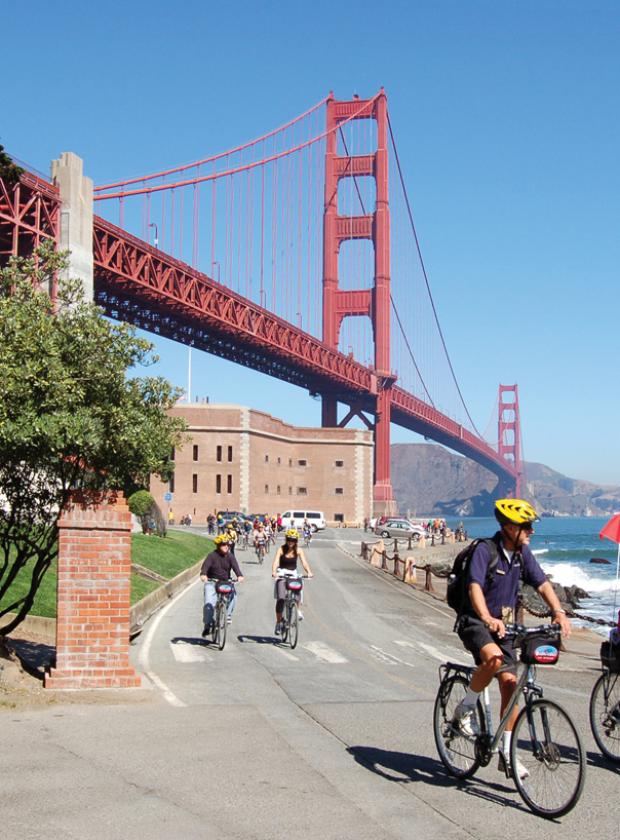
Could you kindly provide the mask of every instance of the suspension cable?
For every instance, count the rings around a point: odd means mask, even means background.
[[[472,426],[478,437],[482,439],[482,436],[478,430],[470,414],[465,402],[459,385],[456,376],[439,321],[425,266],[421,252],[410,203],[396,146],[390,119],[388,113],[387,120],[392,146],[394,152],[402,190],[417,251],[432,309],[439,334],[453,379],[462,404]]]
[[[428,390],[417,363],[396,307],[391,291],[390,292],[390,301],[409,354],[415,369],[428,399],[433,408],[437,408]],[[352,176],[356,189],[358,198],[363,214],[366,215],[366,211],[357,180],[357,176]],[[347,146],[345,137],[340,127],[340,133],[343,143],[346,155],[351,159]]]

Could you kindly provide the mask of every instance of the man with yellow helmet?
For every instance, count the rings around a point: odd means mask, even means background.
[[[204,624],[203,637],[207,636],[210,631],[217,599],[216,586],[216,581],[228,581],[231,577],[231,570],[235,573],[238,583],[242,583],[244,579],[234,554],[230,553],[231,537],[225,532],[214,537],[215,550],[204,558],[200,572],[200,578],[204,585],[204,601],[203,616]],[[227,610],[228,623],[231,622],[236,603],[236,592],[234,589],[228,601]]]
[[[298,547],[299,533],[295,528],[291,528],[286,531],[284,545],[280,546],[276,552],[272,566],[272,576],[276,581],[274,589],[276,619],[275,634],[280,635],[284,603],[286,595],[286,576],[298,577],[297,562],[300,562],[306,575],[311,578],[313,574],[302,549]],[[298,609],[298,618],[302,621],[303,615]],[[302,600],[300,592],[296,597],[298,601]]]
[[[527,501],[519,499],[500,499],[495,503],[494,514],[501,528],[493,538],[497,554],[497,565],[492,567],[492,547],[485,541],[481,541],[474,550],[468,569],[468,600],[457,622],[457,632],[466,649],[473,655],[477,666],[465,696],[455,711],[455,723],[463,733],[471,737],[478,734],[478,722],[475,711],[479,696],[496,676],[499,682],[502,716],[517,686],[515,669],[517,658],[511,642],[505,640],[505,624],[514,622],[519,583],[521,579],[535,588],[550,607],[554,621],[560,624],[563,636],[570,635],[571,625],[551,585],[529,547],[535,521],[539,518],[535,510]],[[515,706],[504,733],[499,758],[499,769],[509,777],[511,773],[509,759],[512,730],[518,711]],[[515,770],[524,779],[529,772],[520,764]]]

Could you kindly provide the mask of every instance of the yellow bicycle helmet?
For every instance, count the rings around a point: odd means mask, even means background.
[[[214,544],[218,547],[224,544],[230,545],[232,541],[230,535],[227,533],[223,534],[220,534],[214,537]]]
[[[539,519],[538,515],[530,503],[521,499],[501,499],[496,501],[494,509],[494,513],[497,520],[500,524],[509,524],[522,525],[534,522]]]
[[[289,528],[285,533],[285,539],[295,540],[299,540],[299,532],[294,528]]]

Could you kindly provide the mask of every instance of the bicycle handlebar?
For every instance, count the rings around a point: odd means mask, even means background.
[[[561,626],[557,623],[544,624],[534,627],[527,627],[524,625],[514,623],[505,625],[506,630],[504,638],[511,639],[523,639],[529,636],[538,635],[557,636],[561,631]]]

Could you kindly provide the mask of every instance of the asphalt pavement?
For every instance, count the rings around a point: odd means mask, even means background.
[[[444,604],[372,568],[358,557],[361,532],[329,529],[316,536],[307,554],[316,577],[307,581],[298,648],[292,650],[276,639],[270,557],[260,566],[251,550],[238,552],[245,578],[225,649],[220,652],[201,638],[202,587],[198,581],[166,605],[149,623],[133,647],[133,660],[143,676],[143,690],[111,693],[99,702],[64,702],[61,692],[55,705],[41,710],[0,712],[0,827],[4,839],[117,840],[180,838],[324,839],[387,840],[391,838],[505,838],[577,836],[616,837],[619,828],[614,796],[620,773],[598,754],[587,721],[589,693],[597,674],[596,646],[581,639],[570,640],[559,666],[538,671],[547,696],[561,702],[576,720],[588,753],[587,783],[576,810],[555,823],[534,816],[493,762],[470,780],[459,784],[447,775],[437,756],[432,733],[432,711],[441,660],[468,661],[452,631],[453,615]]]

